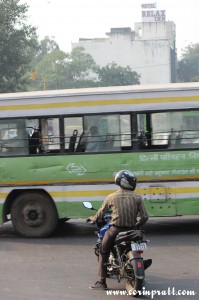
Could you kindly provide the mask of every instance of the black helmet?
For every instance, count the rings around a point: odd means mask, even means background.
[[[133,191],[135,190],[136,186],[137,179],[136,178],[133,173],[127,170],[122,170],[118,172],[115,177],[115,183],[119,186],[125,189],[127,189]]]

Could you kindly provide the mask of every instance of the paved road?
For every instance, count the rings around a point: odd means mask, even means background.
[[[97,279],[97,272],[96,259],[93,253],[93,246],[96,239],[94,233],[96,227],[86,224],[84,220],[70,220],[57,230],[52,237],[45,239],[25,239],[17,236],[11,224],[4,225],[0,227],[0,248],[1,266],[0,279],[1,285],[0,300],[73,300],[73,299],[86,300],[118,299],[118,300],[131,298],[121,294],[125,291],[123,283],[117,283],[117,279],[108,279],[108,284],[109,288],[112,293],[121,293],[118,295],[106,295],[106,291],[93,291],[88,289],[89,283],[94,283]],[[153,258],[153,265],[147,270],[145,291],[150,294],[157,290],[165,295],[159,296],[155,295],[153,299],[178,299],[182,300],[199,299],[199,294],[198,290],[199,284],[199,217],[181,217],[177,218],[155,218],[150,220],[146,228],[147,238],[152,240],[144,256]],[[182,290],[198,292],[196,296],[173,296],[174,291]],[[152,293],[151,295],[141,296],[140,299],[152,299]]]

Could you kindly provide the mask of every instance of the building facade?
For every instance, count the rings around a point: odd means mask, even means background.
[[[122,28],[111,28],[110,32],[106,34],[108,38],[100,38],[88,39],[80,38],[78,43],[72,43],[72,49],[76,47],[84,47],[86,52],[90,54],[98,65],[102,67],[110,63],[114,62],[118,65],[124,67],[130,66],[131,70],[137,72],[140,76],[140,84],[157,83],[168,83],[176,81],[176,49],[175,45],[176,33],[175,24],[171,22],[162,21],[164,22],[140,22],[134,24],[134,30],[128,27]]]

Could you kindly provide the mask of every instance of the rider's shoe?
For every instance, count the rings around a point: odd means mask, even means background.
[[[89,286],[90,289],[99,290],[106,290],[107,288],[107,284],[106,283],[102,283],[99,281],[97,281],[93,286]]]
[[[150,267],[152,263],[152,259],[146,259],[148,260],[144,260],[144,270],[145,270]]]

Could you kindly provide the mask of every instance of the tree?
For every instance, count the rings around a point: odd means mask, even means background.
[[[65,53],[57,48],[53,50],[53,47],[50,51],[52,52],[47,53],[35,67],[36,73],[36,80],[29,85],[29,89],[43,89],[43,87],[49,89],[79,88],[96,86],[96,79],[93,77],[96,77],[95,73],[96,65],[92,57],[88,54],[84,52],[84,48],[79,47],[74,49],[69,53]]]
[[[36,65],[47,55],[55,50],[59,50],[59,47],[57,43],[54,39],[54,37],[51,37],[47,36],[39,42],[39,47],[37,52],[34,58],[31,63],[32,69],[35,69]]]
[[[141,83],[139,81],[140,75],[139,75],[128,66],[126,68],[119,66],[114,62],[113,62],[101,68],[98,68],[99,84],[101,86],[116,86],[133,85]]]
[[[84,48],[82,47],[77,47],[70,51],[72,52],[67,54],[67,57],[65,61],[66,73],[66,87],[69,88],[77,88],[92,87],[97,85],[97,73],[96,75],[97,66],[94,60],[90,54],[86,53]]]
[[[37,64],[35,68],[36,74],[36,81],[31,83],[35,86],[35,89],[52,89],[65,88],[65,63],[64,61],[66,57],[66,53],[58,49],[56,49],[44,56],[42,60]]]
[[[13,92],[17,91],[22,90],[27,79],[25,75],[29,69],[33,54],[36,50],[38,46],[37,38],[36,33],[36,29],[31,26],[26,24],[26,13],[29,7],[25,4],[19,5],[17,0],[0,0],[0,92]]]
[[[177,71],[178,75],[178,80],[182,82],[188,82],[199,81],[199,44],[191,44],[185,48],[182,54],[182,58],[178,63],[178,67]]]

